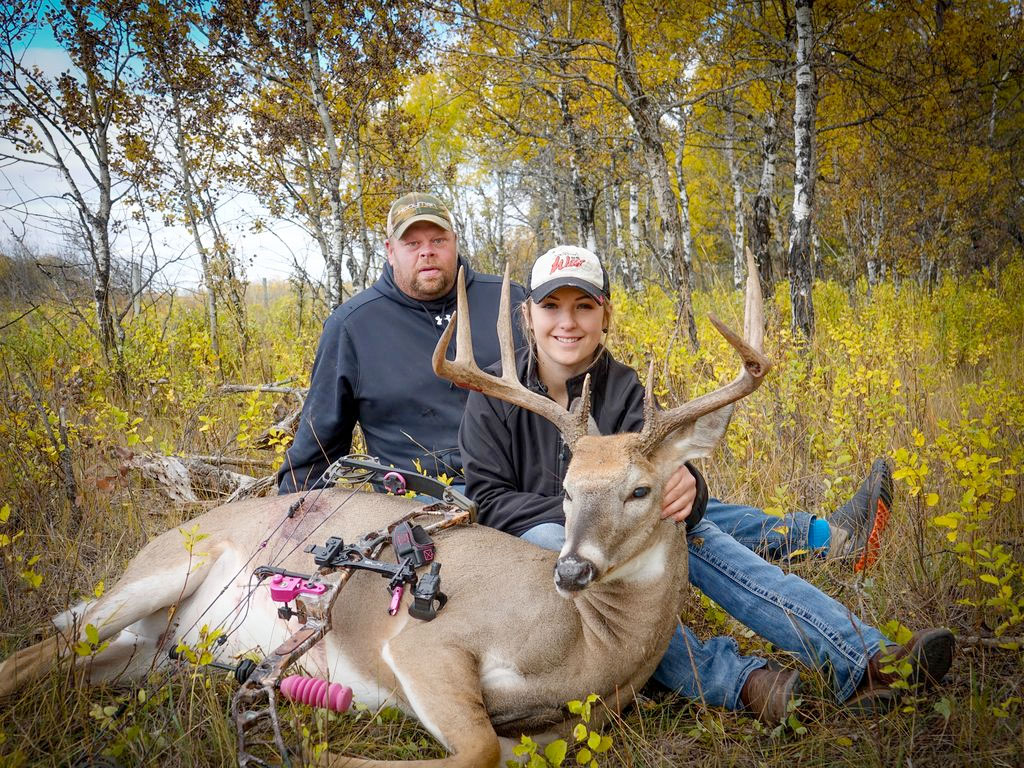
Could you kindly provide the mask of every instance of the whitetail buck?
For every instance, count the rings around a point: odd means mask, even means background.
[[[761,355],[762,305],[756,267],[749,265],[744,341],[713,320],[744,361],[740,375],[728,385],[669,411],[655,411],[649,378],[646,423],[643,432],[601,436],[587,434],[587,407],[570,412],[525,388],[515,379],[506,275],[499,321],[504,376],[483,374],[473,361],[464,283],[460,274],[457,315],[434,351],[437,374],[544,415],[559,427],[573,453],[565,480],[566,544],[560,553],[546,551],[504,533],[478,526],[448,529],[436,541],[448,603],[433,621],[422,622],[402,612],[389,616],[378,575],[355,573],[331,609],[332,631],[301,660],[307,670],[353,687],[356,699],[372,707],[389,702],[417,718],[450,753],[443,759],[415,762],[420,766],[480,768],[499,765],[506,737],[562,735],[569,718],[565,703],[597,692],[613,709],[626,704],[652,673],[666,649],[687,593],[688,553],[684,527],[659,519],[663,483],[684,460],[708,455],[725,432],[732,403],[755,390],[771,364]],[[223,659],[257,649],[267,652],[298,628],[279,618],[266,589],[257,589],[245,606],[252,568],[269,560],[288,569],[309,572],[313,566],[303,548],[334,534],[348,541],[406,515],[417,503],[408,499],[366,494],[330,489],[310,499],[282,529],[278,527],[297,495],[244,501],[215,509],[193,521],[207,537],[187,553],[180,532],[168,531],[145,546],[113,588],[89,606],[75,623],[59,622],[57,635],[13,655],[0,666],[0,694],[7,694],[46,674],[80,637],[70,637],[69,627],[91,624],[110,645],[90,661],[77,660],[92,681],[142,676],[182,639],[194,644],[201,624],[231,628],[220,654]],[[331,765],[408,765],[332,756]],[[459,334],[455,362],[444,359],[455,323]],[[650,487],[644,498],[633,498],[634,488]]]

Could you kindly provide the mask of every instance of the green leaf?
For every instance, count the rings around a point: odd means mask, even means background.
[[[934,703],[933,708],[936,712],[942,715],[944,719],[948,721],[951,715],[952,709],[952,703],[948,697],[944,697]]]
[[[573,730],[573,734],[575,741],[579,742],[586,738],[588,733],[588,730],[584,724],[580,723],[575,726]]]
[[[97,628],[92,624],[90,623],[86,625],[85,630],[86,637],[90,644],[94,646],[99,643],[99,634]]]
[[[544,754],[550,764],[556,768],[561,765],[565,757],[567,750],[567,742],[563,739],[558,739],[548,744],[544,750]]]
[[[587,745],[591,750],[595,750],[600,743],[600,734],[594,731],[589,734],[587,741]]]
[[[592,759],[592,754],[590,750],[586,748],[582,748],[577,754],[576,757],[576,761],[578,765],[583,765]]]
[[[9,519],[10,513],[10,505],[5,503],[0,509],[0,524],[7,523]]]
[[[613,741],[610,736],[601,736],[600,742],[596,748],[594,748],[594,751],[599,754],[606,752],[611,748]]]
[[[849,737],[843,736],[839,736],[836,740],[837,745],[844,747],[848,747],[852,746],[853,742]]]

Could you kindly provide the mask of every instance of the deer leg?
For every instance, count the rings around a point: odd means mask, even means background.
[[[484,706],[476,659],[469,652],[456,648],[437,649],[414,630],[398,636],[383,648],[382,657],[391,668],[400,684],[401,693],[421,723],[450,753],[447,757],[433,760],[401,761],[373,761],[343,756],[329,756],[326,764],[334,768],[494,768],[500,764],[501,746]]]
[[[146,647],[155,647],[155,638],[139,638],[132,632],[122,633],[126,628],[192,595],[203,582],[221,552],[214,550],[204,563],[189,573],[190,560],[185,552],[171,564],[154,569],[144,549],[128,567],[116,585],[100,598],[88,604],[80,619],[65,612],[56,618],[57,634],[14,654],[0,664],[0,697],[12,694],[22,687],[45,676],[56,664],[59,659],[71,653],[71,645],[80,640],[85,640],[84,627],[90,624],[96,628],[100,644],[111,641],[104,650],[89,658],[94,666],[87,674],[94,681],[119,674],[137,666],[138,657]]]

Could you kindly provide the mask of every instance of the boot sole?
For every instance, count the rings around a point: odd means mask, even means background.
[[[879,557],[881,536],[887,525],[891,511],[892,484],[891,473],[888,463],[883,460],[878,460],[872,468],[872,483],[874,487],[869,500],[869,509],[873,506],[875,511],[870,530],[865,542],[863,551],[854,564],[854,572],[860,572],[874,564]],[[886,491],[888,491],[889,500],[886,499]]]
[[[914,645],[910,650],[913,661],[913,669],[910,682],[917,684],[922,684],[926,687],[939,684],[950,668],[955,650],[955,640],[951,631],[944,628],[936,628],[920,635]]]

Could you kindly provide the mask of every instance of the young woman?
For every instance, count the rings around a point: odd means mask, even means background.
[[[907,646],[890,646],[880,632],[805,581],[770,564],[724,531],[743,529],[749,542],[779,522],[756,509],[708,503],[705,484],[696,471],[683,465],[667,484],[661,517],[688,524],[691,582],[737,619],[780,648],[796,654],[809,666],[818,670],[828,664],[837,700],[859,711],[887,711],[897,702],[892,677],[881,672],[883,653],[910,657],[916,679],[940,679],[950,667],[954,644],[952,634],[944,628],[918,632]],[[563,246],[550,250],[535,261],[522,314],[531,346],[517,353],[517,373],[523,384],[567,407],[580,394],[585,375],[591,376],[591,413],[602,435],[641,429],[644,392],[634,370],[615,361],[602,344],[612,313],[607,274],[594,254],[582,248]],[[479,504],[479,521],[550,549],[560,550],[564,541],[563,480],[569,457],[557,429],[543,417],[473,391],[469,398],[459,434],[468,494]],[[703,644],[689,628],[678,629],[653,679],[683,695],[730,709],[750,708],[765,721],[780,721],[798,687],[797,671],[770,668],[763,658],[741,656],[732,637],[716,637]]]

